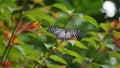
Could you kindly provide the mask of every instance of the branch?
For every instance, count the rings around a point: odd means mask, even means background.
[[[16,31],[17,27],[19,23],[16,23],[11,36],[9,40],[7,46],[6,44],[6,48],[1,59],[0,67],[1,66],[2,68],[2,64],[6,59],[7,55],[8,55],[11,48],[10,42],[11,44],[12,40],[12,39]],[[22,20],[22,10],[20,10],[19,15],[19,20],[16,22],[21,22]]]

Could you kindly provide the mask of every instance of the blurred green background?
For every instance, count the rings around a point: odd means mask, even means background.
[[[0,53],[0,60],[1,68],[119,68],[120,64],[119,62],[120,58],[119,50],[120,32],[119,33],[120,26],[118,21],[115,23],[114,19],[108,20],[103,18],[106,16],[100,10],[104,1],[102,0],[8,0],[0,0]],[[62,41],[58,39],[56,39],[54,35],[46,31],[49,27],[54,27],[63,28],[64,24],[65,25],[65,29],[79,29],[85,32],[76,39],[72,40],[68,40]],[[72,13],[72,18],[68,21],[69,18]],[[72,11],[76,10],[74,13]],[[15,28],[16,24],[18,26]],[[12,37],[12,35],[13,31],[14,33]],[[9,40],[10,44],[8,46]],[[7,52],[4,51],[7,50]],[[11,42],[10,39],[11,37]]]

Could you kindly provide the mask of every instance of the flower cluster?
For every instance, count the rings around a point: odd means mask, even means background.
[[[8,68],[10,68],[12,66],[12,62],[8,61],[5,61],[1,63],[3,67]]]
[[[114,38],[114,42],[115,46],[120,47],[120,38]]]
[[[115,27],[119,27],[120,26],[120,22],[119,21],[115,19],[114,22]]]
[[[24,22],[20,22],[18,25],[16,30],[15,33],[12,38],[11,43],[16,44],[20,43],[19,42],[19,39],[18,41],[17,36],[24,32],[28,31],[28,32],[41,33],[42,26],[41,23],[37,22],[30,23],[24,24],[22,23]],[[5,39],[8,40],[9,40],[12,34],[12,32],[6,25],[2,24],[0,24],[0,28],[1,27],[4,29],[3,34]]]

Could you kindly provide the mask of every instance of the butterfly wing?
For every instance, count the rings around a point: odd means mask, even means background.
[[[55,35],[58,39],[63,40],[64,40],[66,31],[64,30],[66,29],[57,28],[51,27],[53,28],[48,28],[48,32],[49,32]]]
[[[65,39],[65,40],[69,40],[73,38],[74,37],[73,30],[66,30]]]
[[[76,36],[76,38],[79,34],[80,35],[84,33],[80,30],[78,29],[73,29],[68,31],[71,33],[72,37]]]
[[[69,40],[73,38],[73,37],[77,37],[79,35],[83,33],[81,30],[76,29],[68,30],[60,28],[56,28],[52,27],[53,28],[48,28],[48,32],[49,32],[55,35],[58,39],[63,40]]]
[[[60,28],[56,30],[55,29],[54,33],[57,38],[61,40],[64,40],[65,39],[65,35],[66,31],[65,29],[60,29]]]
[[[53,34],[54,34],[54,30],[58,29],[59,28],[50,27],[52,28],[48,28],[47,31]]]

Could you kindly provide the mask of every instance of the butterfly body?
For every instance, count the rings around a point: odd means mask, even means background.
[[[67,29],[59,28],[51,27],[50,29],[49,27],[47,31],[50,32],[50,33],[55,35],[58,39],[63,40],[70,40],[74,37],[76,37],[84,32],[80,31],[82,30],[74,29]]]

